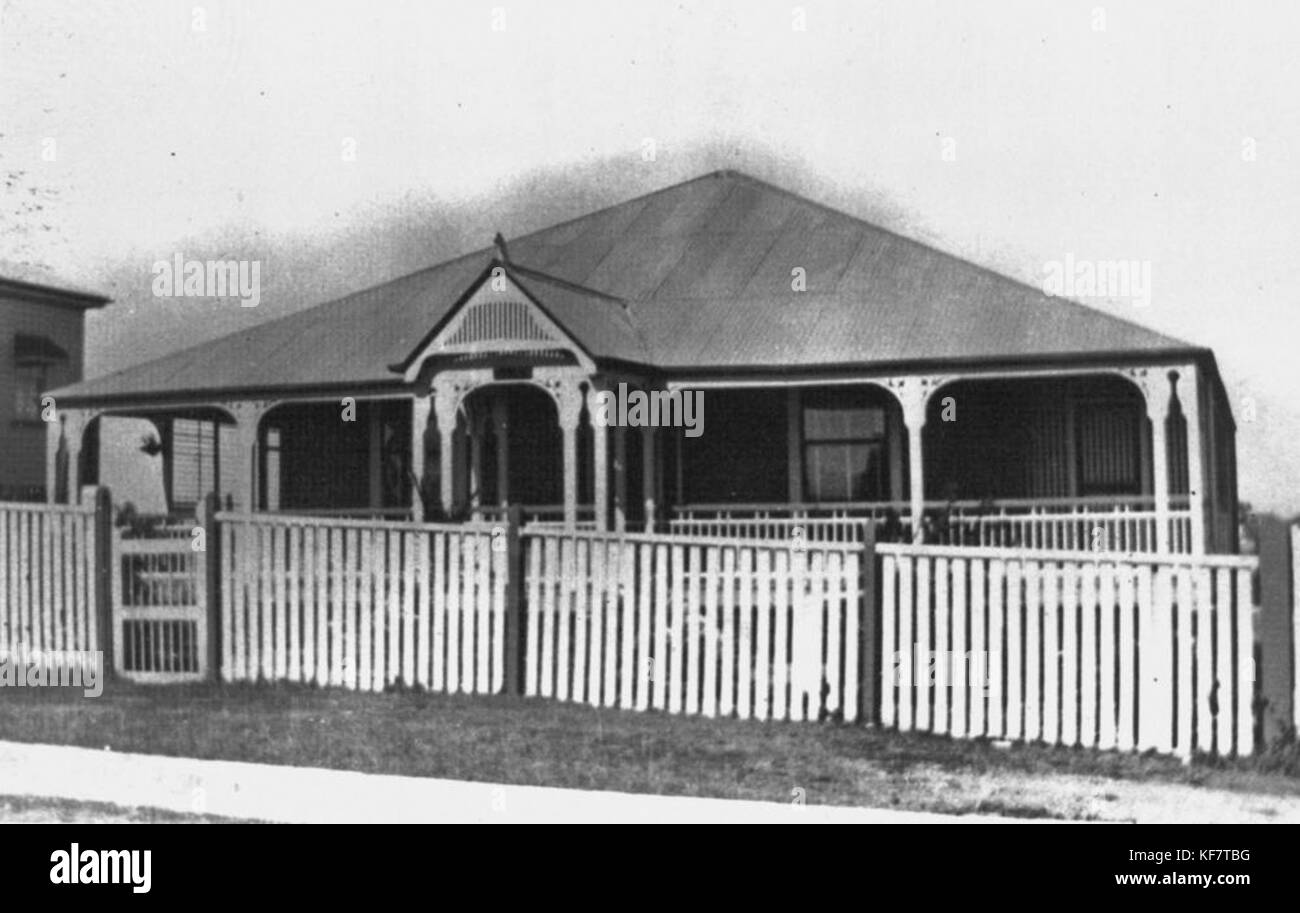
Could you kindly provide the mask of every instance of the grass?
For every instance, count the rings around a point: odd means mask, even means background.
[[[603,709],[536,699],[403,692],[376,694],[288,685],[209,685],[154,687],[110,683],[103,696],[94,700],[60,689],[6,689],[0,693],[0,738],[14,741],[65,744],[122,751],[505,783],[788,802],[801,789],[807,802],[1040,818],[1122,817],[1123,784],[1177,784],[1282,797],[1300,797],[1300,778],[1283,773],[1295,760],[1181,763],[1173,758],[1032,745],[1000,747],[983,740],[959,740],[856,726],[710,719]],[[1112,780],[1113,788],[1094,783],[1061,793],[1062,776]]]

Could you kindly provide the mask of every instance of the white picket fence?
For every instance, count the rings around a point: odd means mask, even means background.
[[[300,516],[218,513],[222,541],[221,674],[225,681],[298,681],[370,691],[401,684],[448,692],[494,693],[502,689],[504,672],[503,612],[506,575],[504,541],[491,527],[312,518]]]
[[[824,545],[796,551],[787,544],[656,535],[534,530],[524,528],[527,612],[525,694],[608,707],[759,719],[859,719],[859,667],[860,547]]]
[[[952,735],[1178,753],[1186,757],[1195,751],[1245,755],[1254,750],[1254,651],[1252,581],[1256,558],[1124,555],[881,544],[881,722],[887,726]]]
[[[96,572],[96,515],[94,506],[71,506],[0,502],[0,652],[99,650]]]

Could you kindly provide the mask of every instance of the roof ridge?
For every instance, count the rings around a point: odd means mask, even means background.
[[[709,178],[715,178],[731,174],[723,169],[702,174],[621,200],[580,215],[539,228],[517,237],[515,241],[524,241],[542,233],[556,230],[609,212],[613,210],[663,194]]]
[[[643,353],[649,360],[653,359],[654,348],[650,344],[643,328],[635,318],[629,302],[622,298],[526,267],[516,263],[506,263],[507,273],[523,273],[525,278],[553,284],[574,292],[591,295],[616,305],[623,319],[642,347]],[[520,276],[514,276],[515,281],[520,284]],[[572,328],[565,327],[566,331],[572,333]],[[532,293],[524,286],[525,292]]]
[[[596,296],[621,305],[626,308],[627,300],[619,296],[577,283],[532,267],[528,267],[515,261],[506,261],[502,264],[510,271],[517,271],[536,279],[565,287],[571,290]]]

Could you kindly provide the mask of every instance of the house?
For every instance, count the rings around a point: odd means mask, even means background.
[[[83,377],[84,318],[87,311],[105,305],[109,299],[94,293],[54,286],[26,277],[0,276],[0,500],[42,500],[46,497],[45,417],[53,417],[52,409],[43,407],[41,393],[46,390],[75,382]]]
[[[1236,551],[1235,425],[1212,352],[1021,283],[743,174],[723,170],[453,259],[378,286],[108,376],[57,388],[63,422],[48,447],[85,455],[68,463],[71,492],[94,467],[85,434],[99,416],[141,416],[159,425],[174,491],[183,486],[168,427],[207,428],[189,448],[226,501],[240,509],[456,518],[520,503],[534,520],[620,529],[791,518],[812,524],[869,517],[901,537],[1069,548],[1117,547],[1158,552]],[[600,396],[638,391],[703,393],[702,431],[601,421]]]

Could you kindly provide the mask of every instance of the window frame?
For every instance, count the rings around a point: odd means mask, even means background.
[[[809,391],[800,397],[799,440],[803,492],[805,501],[819,503],[852,503],[859,500],[870,502],[887,500],[891,482],[888,462],[889,446],[889,410],[887,404],[875,402],[869,390],[850,389],[846,390],[820,390],[809,397]],[[879,482],[876,491],[865,491],[862,499],[854,498],[851,475],[845,477],[845,488],[842,496],[827,498],[820,493],[816,498],[810,495],[815,487],[810,470],[811,465],[810,451],[814,448],[836,448],[866,447],[869,455],[863,469],[868,471],[871,466],[871,453],[875,455]],[[878,435],[849,435],[809,438],[808,416],[811,410],[828,411],[878,411],[880,418]]]

